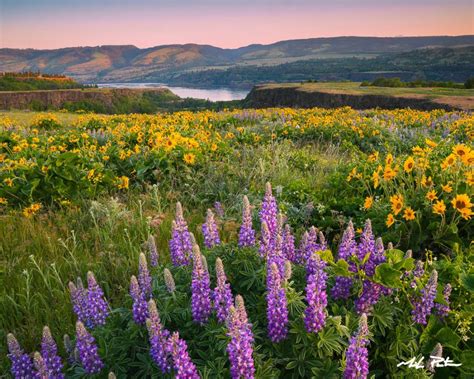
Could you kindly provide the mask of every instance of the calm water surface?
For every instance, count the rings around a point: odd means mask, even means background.
[[[233,89],[231,88],[204,89],[181,87],[168,86],[160,83],[99,83],[97,87],[104,88],[158,88],[162,87],[167,88],[177,95],[182,98],[186,98],[188,97],[200,99],[207,99],[211,101],[221,101],[240,100],[245,98],[249,91]]]

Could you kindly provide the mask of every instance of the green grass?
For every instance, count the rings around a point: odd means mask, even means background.
[[[321,82],[317,83],[297,83],[271,84],[263,86],[263,88],[277,88],[281,87],[288,88],[297,88],[302,91],[312,92],[315,91],[321,91],[337,93],[360,94],[387,95],[398,96],[421,95],[433,98],[448,96],[462,96],[469,97],[474,96],[474,89],[466,89],[444,88],[437,87],[435,88],[399,88],[377,87],[368,86],[364,87],[360,87],[361,82]]]

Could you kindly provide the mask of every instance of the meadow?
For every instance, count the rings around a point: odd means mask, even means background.
[[[470,112],[328,109],[317,108],[209,111],[119,115],[25,112],[0,113],[0,371],[21,377],[34,370],[44,377],[104,377],[119,377],[237,378],[364,377],[469,378],[474,374],[472,331],[474,277],[472,235],[474,167],[474,117]],[[429,354],[452,358],[457,367],[434,367]],[[396,365],[413,357],[426,358],[421,369]]]

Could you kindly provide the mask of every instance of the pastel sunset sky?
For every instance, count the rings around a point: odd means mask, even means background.
[[[326,0],[101,0],[0,0],[0,47],[23,48],[57,48],[71,46],[91,46],[111,44],[131,44],[142,47],[179,43],[198,43],[232,48],[255,43],[268,43],[288,39],[349,35],[364,36],[398,36],[474,34],[474,0]]]

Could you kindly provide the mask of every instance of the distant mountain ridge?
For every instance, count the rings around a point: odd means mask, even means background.
[[[132,45],[108,45],[92,47],[73,47],[50,50],[0,48],[0,71],[38,71],[68,75],[81,82],[114,81],[145,81],[159,77],[172,77],[179,74],[207,70],[223,70],[238,66],[272,66],[304,60],[347,58],[351,57],[372,58],[382,54],[399,53],[428,48],[454,48],[474,45],[474,35],[458,36],[406,37],[338,37],[305,39],[282,41],[266,45],[255,44],[234,49],[225,49],[209,45],[189,44],[180,45],[174,44],[140,49]]]

